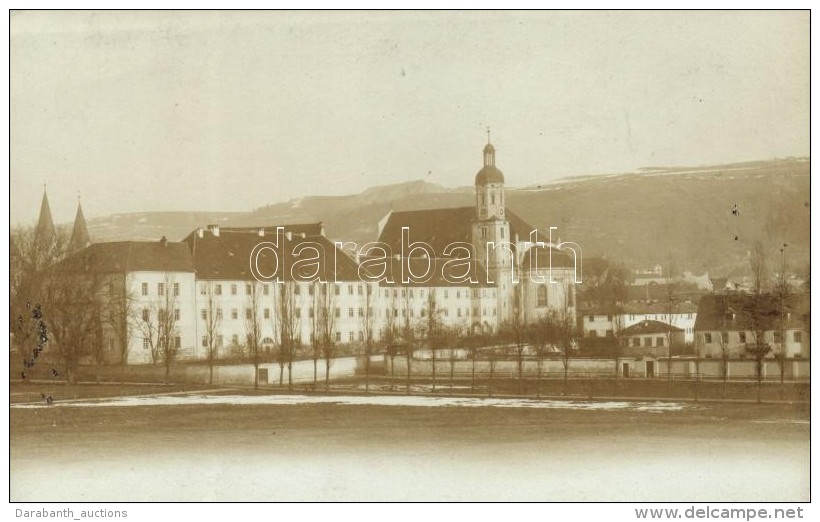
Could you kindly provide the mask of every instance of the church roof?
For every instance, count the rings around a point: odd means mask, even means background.
[[[86,273],[93,274],[136,271],[185,272],[194,271],[187,245],[181,242],[143,241],[120,241],[99,243],[93,244],[69,256],[53,267],[56,272]]]
[[[393,255],[400,255],[402,244],[402,227],[409,227],[409,242],[424,242],[431,246],[437,257],[444,257],[443,252],[448,245],[458,242],[472,244],[472,224],[476,217],[476,211],[474,207],[464,207],[446,208],[423,210],[391,212],[379,236],[379,242],[387,244]],[[506,210],[506,216],[510,226],[510,235],[513,239],[518,235],[521,240],[525,240],[535,228],[527,223],[512,211]],[[421,252],[414,252],[415,255],[421,255]]]
[[[486,165],[476,174],[475,181],[475,185],[486,185],[492,183],[504,183],[504,175],[498,168],[492,165]]]
[[[91,241],[86,222],[81,205],[78,204],[77,212],[69,245],[69,252],[72,253],[78,251],[87,246],[91,243]]]
[[[51,245],[56,238],[56,232],[51,213],[47,195],[44,191],[43,195],[40,212],[37,225],[35,231],[35,240],[41,245],[46,246]]]

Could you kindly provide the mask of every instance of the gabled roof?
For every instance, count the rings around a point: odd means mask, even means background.
[[[379,241],[386,244],[390,247],[392,254],[401,254],[402,238],[402,227],[409,227],[409,242],[424,242],[432,247],[437,256],[443,256],[444,249],[449,245],[457,242],[472,243],[472,225],[476,218],[476,211],[473,206],[409,211],[400,211],[391,213],[380,234]],[[518,235],[522,241],[527,239],[535,228],[527,223],[513,212],[507,209],[506,217],[509,222],[511,241]]]
[[[644,320],[622,330],[619,335],[623,336],[627,336],[647,334],[654,334],[671,332],[676,333],[682,332],[685,330],[660,321],[648,320]]]
[[[728,293],[726,294],[714,294],[703,296],[700,301],[695,326],[695,331],[720,331],[751,330],[754,324],[759,324],[762,329],[767,331],[779,328],[781,313],[779,296],[771,294],[763,294],[759,296],[743,293]],[[785,316],[786,328],[805,328],[809,315],[809,299],[807,294],[792,294],[784,301],[783,312]]]
[[[264,236],[260,236],[258,228],[221,228],[218,236],[210,231],[203,231],[201,235],[196,231],[192,232],[182,241],[190,250],[194,266],[198,279],[222,280],[254,280],[250,264],[252,251],[259,244],[265,242],[278,243],[276,227],[264,227]],[[275,270],[287,281],[293,280],[291,266],[300,260],[307,261],[315,257],[315,249],[299,249],[309,245],[315,246],[321,252],[320,275],[324,281],[359,281],[358,265],[323,235],[309,233],[321,231],[321,224],[285,225],[281,243],[276,250],[282,254],[281,266],[275,264],[274,253],[269,250],[260,251],[257,261],[262,273]],[[311,273],[315,266],[305,267]]]
[[[178,242],[156,241],[149,242],[137,241],[125,241],[123,242],[107,242],[93,244],[69,256],[52,268],[58,272],[85,273],[112,273],[132,271],[193,272],[190,254],[185,243]]]

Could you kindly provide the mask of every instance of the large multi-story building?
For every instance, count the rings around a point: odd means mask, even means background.
[[[391,213],[382,220],[378,240],[348,252],[325,236],[321,223],[293,225],[229,228],[213,225],[195,230],[181,241],[96,243],[74,253],[56,267],[64,273],[107,274],[114,288],[107,295],[125,296],[128,336],[101,328],[111,360],[124,355],[128,363],[146,363],[156,357],[156,335],[169,336],[180,357],[198,358],[239,354],[253,336],[263,351],[272,350],[285,336],[306,347],[321,335],[336,343],[352,344],[384,340],[397,331],[421,327],[434,314],[436,322],[456,332],[492,332],[517,316],[527,323],[555,310],[575,315],[576,262],[582,261],[576,245],[559,248],[548,241],[549,234],[530,225],[505,207],[504,176],[496,165],[494,146],[488,142],[483,151],[483,165],[475,177],[475,206]]]

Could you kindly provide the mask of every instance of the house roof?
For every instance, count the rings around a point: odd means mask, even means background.
[[[431,246],[438,257],[442,257],[445,249],[448,245],[459,242],[472,244],[472,225],[476,218],[476,211],[473,206],[466,207],[444,208],[423,210],[391,212],[379,236],[379,241],[388,245],[391,250],[392,254],[401,254],[402,240],[402,227],[409,227],[409,242],[424,242]],[[518,235],[522,241],[529,238],[531,232],[536,229],[527,223],[516,214],[507,209],[506,216],[510,226],[510,235],[513,240]],[[417,252],[420,257],[422,252]]]
[[[190,254],[186,244],[181,242],[157,241],[123,241],[121,242],[106,242],[93,244],[69,256],[52,268],[56,271],[62,272],[113,273],[131,271],[190,272],[194,270]]]
[[[621,330],[619,335],[623,336],[627,336],[647,334],[665,333],[670,332],[677,333],[682,332],[685,330],[660,321],[650,320],[645,320]]]
[[[277,247],[277,254],[268,249],[261,251],[256,261],[262,273],[275,271],[284,276],[284,280],[293,281],[293,273],[291,269],[295,263],[302,261],[303,274],[307,277],[315,271],[315,264],[310,261],[316,257],[316,250],[320,251],[319,274],[322,279],[328,281],[359,281],[358,265],[323,235],[309,233],[320,231],[321,225],[283,225],[282,244]],[[264,242],[277,243],[276,227],[264,227],[264,236],[260,236],[258,227],[220,229],[218,237],[212,231],[192,232],[183,241],[190,250],[195,270],[199,279],[222,280],[254,280],[251,270],[251,255],[257,245]],[[281,253],[282,259],[277,261]]]
[[[781,314],[779,297],[772,294],[762,294],[758,296],[752,294],[734,293],[704,295],[699,303],[695,327],[695,331],[746,330],[752,330],[755,324],[759,324],[763,330],[773,330],[779,327]],[[809,319],[809,299],[807,294],[794,294],[787,297],[783,306],[786,322],[786,328],[804,328]]]

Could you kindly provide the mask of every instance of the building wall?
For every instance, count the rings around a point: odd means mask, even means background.
[[[179,317],[175,325],[175,336],[180,336],[179,358],[194,358],[199,357],[196,340],[195,291],[195,280],[193,272],[135,272],[127,273],[125,280],[126,290],[133,300],[128,357],[128,364],[152,363],[150,346],[143,341],[147,338],[146,326],[143,320],[143,311],[148,311],[149,321],[156,325],[156,312],[170,302],[179,312]],[[164,285],[164,291],[172,293],[169,301],[159,294],[159,284]],[[173,297],[174,284],[178,285],[179,293]],[[144,293],[142,285],[146,285]]]
[[[725,334],[727,338],[725,344],[725,348],[731,357],[746,355],[745,343],[751,343],[755,341],[751,331],[736,331],[715,331],[696,331],[696,346],[700,347],[704,356],[721,357],[723,346],[721,342],[721,335]],[[786,329],[785,357],[796,357],[809,358],[809,338],[807,332],[801,329]],[[765,331],[765,340],[773,348],[767,357],[774,357],[782,352],[783,343],[775,342],[776,331]],[[745,332],[745,342],[742,336]]]

